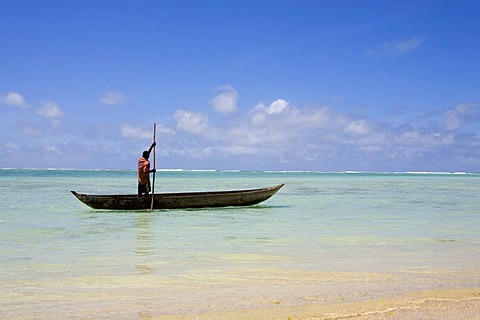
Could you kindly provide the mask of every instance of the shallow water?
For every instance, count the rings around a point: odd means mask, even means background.
[[[63,317],[99,317],[124,318],[250,308],[265,306],[354,301],[416,290],[458,288],[480,286],[480,196],[480,174],[444,174],[264,172],[165,171],[157,173],[156,192],[223,190],[264,187],[284,183],[284,187],[272,198],[262,204],[250,207],[189,210],[127,211],[101,211],[90,209],[78,201],[69,191],[106,194],[136,193],[136,173],[131,171],[22,170],[4,169],[0,172],[0,315],[4,317],[38,318]]]

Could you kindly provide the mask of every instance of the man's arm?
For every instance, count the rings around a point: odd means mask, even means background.
[[[151,153],[152,149],[156,146],[156,142],[153,142],[148,151],[149,155]],[[153,170],[149,170],[149,173],[156,172],[156,169],[151,169]]]
[[[149,155],[150,154],[152,149],[156,146],[156,142],[153,142],[148,151]]]

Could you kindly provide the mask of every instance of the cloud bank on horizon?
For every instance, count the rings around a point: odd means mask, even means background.
[[[480,63],[479,26],[474,13],[480,6],[476,2],[466,0],[461,7],[455,1],[394,4],[386,1],[383,8],[354,1],[343,4],[332,2],[297,4],[281,0],[276,7],[263,2],[252,7],[239,1],[220,7],[212,3],[149,3],[141,8],[127,0],[125,8],[88,4],[83,8],[73,4],[52,5],[46,16],[37,15],[34,0],[19,4],[12,2],[0,31],[7,47],[0,54],[0,112],[0,167],[71,168],[135,168],[136,160],[152,141],[152,123],[157,122],[157,155],[159,167],[195,169],[358,171],[457,171],[480,172]],[[50,19],[52,14],[69,17],[61,20]],[[276,17],[291,17],[279,25]],[[111,16],[107,24],[102,17],[107,13]],[[89,26],[82,19],[89,13]]]
[[[400,171],[423,170],[441,171],[470,169],[477,167],[480,157],[480,136],[477,131],[480,120],[480,103],[468,102],[418,115],[415,119],[391,122],[337,111],[329,105],[298,106],[282,98],[253,105],[240,116],[231,116],[236,109],[236,101],[240,98],[233,86],[227,85],[228,89],[211,98],[210,109],[202,112],[179,109],[174,112],[175,125],[168,126],[157,120],[157,135],[159,143],[159,159],[170,168],[277,170],[370,170],[383,171],[391,169]],[[10,107],[16,108],[17,118],[11,125],[11,131],[17,133],[3,140],[2,151],[3,167],[15,167],[16,163],[23,167],[30,167],[28,163],[39,163],[38,167],[128,168],[129,162],[111,159],[134,159],[151,142],[153,133],[150,124],[125,121],[117,124],[109,124],[103,121],[86,124],[72,120],[68,124],[62,120],[63,110],[55,102],[40,102],[37,108],[18,92],[8,92],[2,98],[3,108]],[[110,159],[107,165],[102,159]]]

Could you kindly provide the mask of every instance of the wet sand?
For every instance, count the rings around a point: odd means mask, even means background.
[[[401,296],[384,299],[369,300],[352,303],[318,304],[293,307],[273,307],[262,309],[255,309],[232,312],[212,313],[181,315],[154,317],[158,320],[190,319],[213,320],[228,319],[232,320],[249,319],[310,319],[335,320],[339,319],[378,320],[432,319],[439,320],[471,320],[480,319],[480,288],[471,289],[426,291],[412,293]]]

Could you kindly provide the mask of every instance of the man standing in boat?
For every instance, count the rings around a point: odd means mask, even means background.
[[[149,173],[156,172],[156,169],[150,170],[150,162],[148,161],[150,154],[152,150],[155,147],[156,143],[155,141],[151,146],[148,151],[144,151],[142,155],[138,161],[138,195],[148,195],[151,189],[150,182]]]

